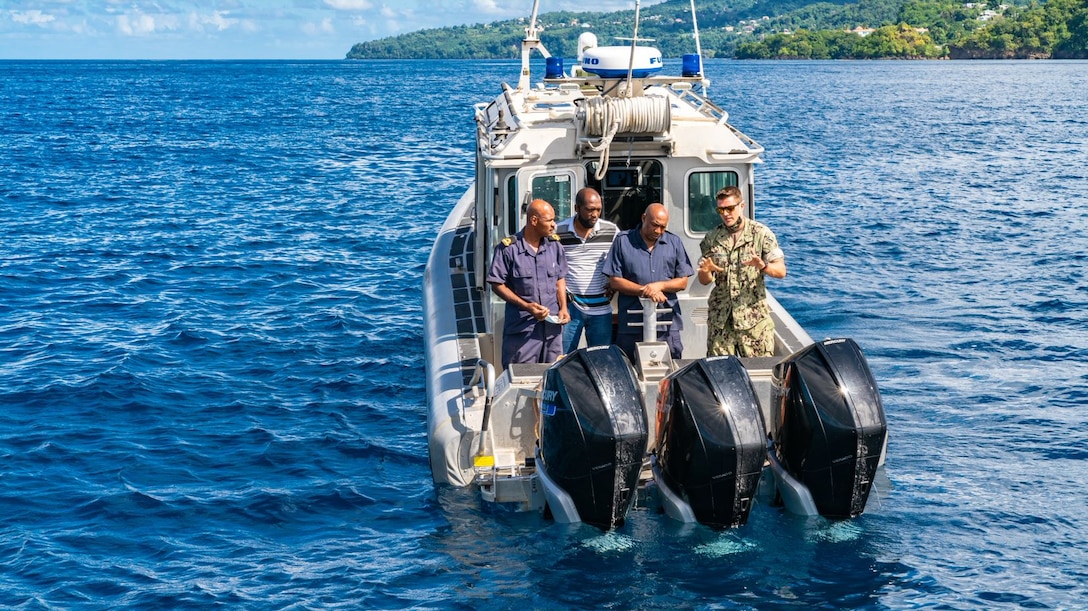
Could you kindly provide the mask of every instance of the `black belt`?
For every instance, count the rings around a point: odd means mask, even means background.
[[[586,307],[596,307],[603,306],[611,302],[608,294],[604,293],[592,295],[579,295],[567,292],[571,301]]]

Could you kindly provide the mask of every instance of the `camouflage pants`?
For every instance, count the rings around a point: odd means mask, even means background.
[[[726,321],[715,321],[713,315],[708,326],[707,356],[734,355],[741,357],[754,357],[773,356],[774,350],[774,324],[772,319],[768,316],[750,328],[742,330],[735,329],[731,316],[726,315]]]

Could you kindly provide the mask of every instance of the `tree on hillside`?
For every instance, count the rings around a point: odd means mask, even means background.
[[[899,13],[897,22],[926,28],[936,44],[945,44],[951,40],[962,37],[977,29],[979,23],[977,19],[982,10],[976,7],[968,8],[961,2],[950,0],[911,0],[904,5]]]
[[[943,49],[934,43],[931,37],[917,28],[906,24],[881,26],[870,34],[862,39],[857,48],[857,57],[862,58],[898,58],[902,59],[933,58],[942,57]]]
[[[939,47],[947,45],[951,57],[1033,57],[1088,58],[1088,0],[994,0],[984,0],[989,7],[1012,4],[1005,14],[985,23],[978,20],[982,6],[966,8],[963,0],[833,0],[810,3],[805,0],[700,0],[699,16],[704,57],[819,57],[940,57]],[[522,18],[491,23],[426,30],[354,45],[347,58],[518,58],[526,21]],[[602,45],[617,44],[617,37],[631,36],[633,10],[612,13],[558,12],[540,15],[541,39],[552,54],[573,59],[578,36],[586,30],[594,32]],[[639,37],[652,39],[666,58],[694,52],[689,0],[669,0],[642,10]],[[877,29],[876,37],[866,41],[844,32],[861,26]],[[915,28],[926,29],[924,37]]]
[[[925,33],[905,24],[882,26],[863,38],[854,33],[839,30],[814,32],[803,30],[790,34],[778,34],[769,36],[762,41],[745,43],[738,46],[736,57],[742,59],[860,59],[887,58],[935,58],[943,55],[943,49]]]
[[[1053,57],[1061,59],[1088,59],[1088,2],[1081,1],[1079,6],[1073,7],[1066,25],[1068,37],[1055,43]]]
[[[1088,16],[1088,0],[1052,0],[1042,5],[1034,2],[1025,9],[1016,9],[1008,11],[1005,16],[950,44],[950,52],[953,57],[1010,58],[1048,58],[1060,52],[1060,57],[1084,57],[1088,41],[1083,23]]]

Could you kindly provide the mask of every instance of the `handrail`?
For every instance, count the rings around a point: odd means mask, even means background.
[[[493,397],[495,373],[494,372],[494,366],[489,362],[484,359],[477,359],[474,368],[473,375],[468,383],[468,387],[473,388],[482,381],[485,395],[485,400],[489,400]],[[483,426],[486,430],[486,421]]]
[[[531,162],[536,161],[542,157],[539,153],[535,153],[528,155],[499,155],[480,152],[481,158],[487,161],[515,161],[513,160]]]
[[[495,385],[495,379],[494,366],[489,362],[483,359],[478,359],[474,367],[473,375],[469,383],[469,388],[475,388],[478,382],[483,382],[485,401],[480,433],[480,443],[474,458],[474,467],[494,467],[493,440],[493,434],[489,434],[489,424]]]
[[[672,312],[671,307],[657,308],[656,303],[651,298],[643,297],[639,298],[643,310],[628,310],[627,314],[642,314],[642,322],[627,322],[631,326],[643,326],[643,342],[652,342],[657,341],[657,333],[658,327],[666,327],[673,324],[674,321],[659,321],[656,315],[660,312]]]

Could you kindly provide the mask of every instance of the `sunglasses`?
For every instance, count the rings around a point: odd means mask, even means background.
[[[742,204],[738,203],[730,206],[719,206],[715,209],[721,214],[730,213]]]

